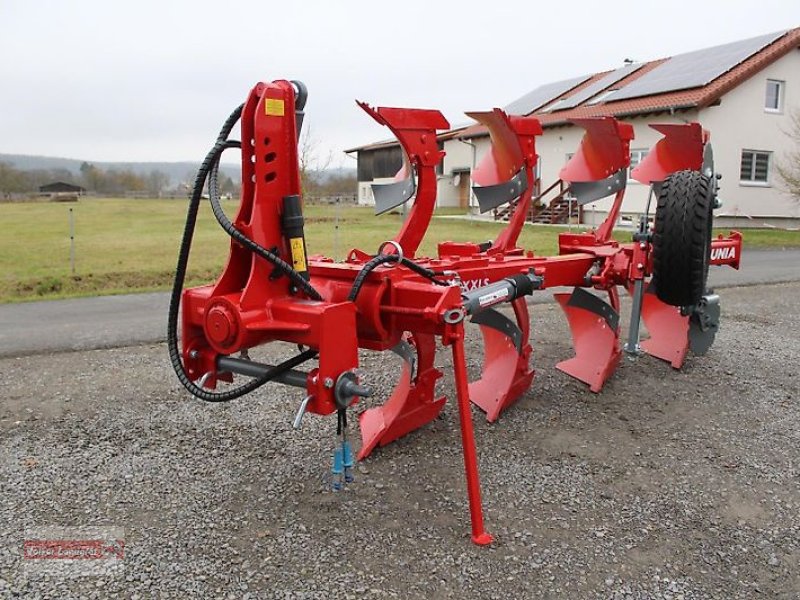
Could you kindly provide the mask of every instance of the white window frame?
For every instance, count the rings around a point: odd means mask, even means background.
[[[766,81],[764,103],[764,111],[770,113],[775,113],[779,114],[783,113],[783,100],[785,85],[785,81],[774,79],[767,79]],[[769,96],[770,84],[777,84],[777,107],[766,106]]]
[[[746,149],[742,149],[740,156],[740,186],[765,187],[771,187],[771,177],[773,161],[773,151]],[[752,159],[750,173],[751,177],[755,177],[756,163],[756,155],[767,155],[766,180],[762,181],[753,179],[742,179],[741,166],[741,158],[746,153],[752,155]]]

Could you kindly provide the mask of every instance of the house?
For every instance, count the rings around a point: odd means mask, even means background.
[[[716,213],[717,226],[796,226],[800,221],[800,204],[783,189],[776,166],[796,143],[788,136],[793,112],[800,111],[800,27],[647,62],[625,64],[619,68],[541,85],[504,107],[509,114],[532,115],[540,119],[545,133],[537,139],[539,190],[558,180],[559,171],[578,146],[583,130],[569,122],[571,118],[612,115],[634,126],[635,139],[631,143],[631,163],[633,168],[661,137],[649,124],[697,121],[710,131],[716,169],[722,175],[720,196],[724,204]],[[446,155],[439,167],[438,205],[477,208],[469,176],[489,149],[488,131],[481,125],[456,128],[438,136]],[[402,163],[402,153],[395,139],[347,150],[358,153],[359,204],[373,204],[370,184],[390,182]],[[644,211],[650,188],[629,179],[621,220],[636,223]],[[589,225],[601,223],[611,204],[610,197],[584,206],[579,219]],[[487,109],[496,101],[487,98]]]

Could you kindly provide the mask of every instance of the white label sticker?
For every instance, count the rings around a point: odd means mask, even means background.
[[[482,307],[500,302],[508,297],[508,289],[504,289],[486,294],[478,298],[479,305]]]

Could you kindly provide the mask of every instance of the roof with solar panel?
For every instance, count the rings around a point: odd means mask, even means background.
[[[800,27],[646,62],[625,61],[623,67],[598,73],[579,76],[539,86],[503,107],[509,114],[536,116],[545,127],[565,124],[571,119],[584,117],[609,115],[623,118],[638,115],[705,107],[718,102],[722,96],[759,71],[794,49],[800,47]],[[487,135],[486,129],[479,124],[466,127],[459,127],[441,135],[440,139],[455,137],[473,137]],[[395,145],[392,141],[352,148],[346,152]]]
[[[505,110],[511,114],[536,115],[544,125],[562,124],[569,119],[591,116],[610,115],[623,117],[656,112],[704,107],[717,102],[721,96],[766,66],[800,45],[800,28],[795,28],[642,63],[627,61],[624,66],[613,70],[542,86],[506,106]],[[568,82],[574,84],[566,90]],[[539,105],[527,110],[534,103]],[[535,102],[526,102],[533,97]]]

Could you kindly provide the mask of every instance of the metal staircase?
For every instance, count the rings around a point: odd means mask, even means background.
[[[542,192],[535,196],[531,202],[531,206],[526,217],[526,222],[545,224],[566,224],[570,217],[570,199],[567,195],[569,189],[562,180],[558,180]],[[505,205],[493,210],[494,221],[508,221],[515,212],[519,198]],[[556,195],[546,203],[545,198],[554,191],[557,191]],[[535,185],[539,186],[538,179]]]

